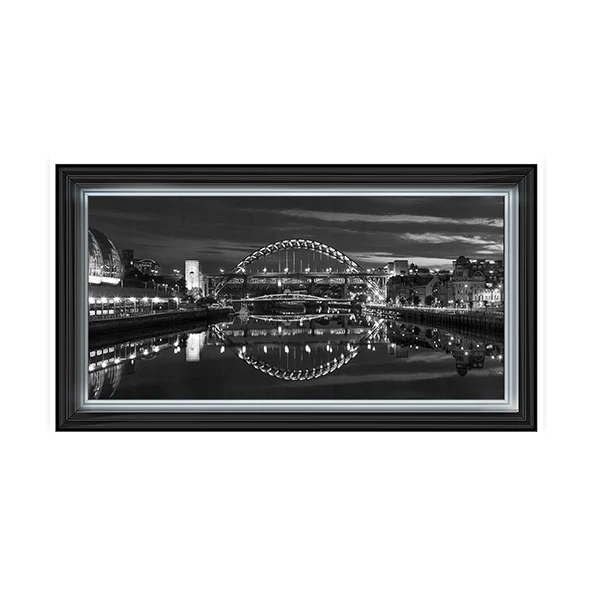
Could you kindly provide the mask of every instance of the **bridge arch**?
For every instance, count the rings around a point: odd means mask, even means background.
[[[339,358],[335,358],[320,366],[308,369],[285,369],[269,364],[266,362],[240,352],[236,355],[242,360],[259,371],[277,379],[288,381],[307,381],[328,375],[344,366],[358,355],[359,351],[356,347],[344,354],[340,355]]]
[[[214,288],[213,295],[217,296],[229,281],[230,277],[236,274],[244,273],[247,267],[253,263],[269,255],[285,250],[291,249],[310,250],[333,258],[348,268],[348,273],[353,273],[366,274],[365,270],[357,263],[344,253],[324,243],[309,239],[294,238],[277,241],[267,245],[257,250],[250,254],[242,260],[225,275],[223,280]],[[379,285],[365,276],[365,281],[369,289],[379,298],[383,298],[383,293]]]
[[[287,369],[268,363],[245,352],[246,345],[233,343],[222,332],[219,325],[213,326],[212,330],[221,342],[225,345],[234,348],[237,357],[258,371],[281,380],[290,381],[307,381],[325,376],[336,371],[347,364],[353,359],[358,356],[362,349],[379,330],[383,323],[384,319],[378,319],[362,338],[347,348],[346,352],[316,367],[303,369]]]

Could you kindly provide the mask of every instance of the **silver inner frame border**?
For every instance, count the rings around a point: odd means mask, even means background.
[[[193,185],[192,189],[175,190],[161,183],[147,188],[105,188],[85,192],[79,221],[85,233],[88,225],[88,197],[113,196],[208,197],[221,196],[360,196],[364,197],[381,196],[467,196],[502,197],[504,201],[504,260],[505,264],[504,329],[504,400],[446,399],[324,400],[320,399],[298,400],[247,399],[193,400],[110,400],[88,401],[88,383],[82,383],[77,411],[88,412],[330,412],[518,412],[519,367],[518,363],[519,329],[518,285],[519,271],[519,196],[517,186],[491,185],[443,185],[443,190],[421,184],[378,186],[374,188],[337,186],[333,190],[328,187],[286,185],[265,187],[249,185],[241,190],[220,185]],[[79,295],[84,297],[84,306],[88,306],[87,263],[87,234],[81,234],[79,245],[84,259],[80,260],[80,282],[82,287]],[[84,319],[79,345],[84,347],[80,365],[84,364],[86,381],[88,368],[88,340],[87,309],[83,307]]]

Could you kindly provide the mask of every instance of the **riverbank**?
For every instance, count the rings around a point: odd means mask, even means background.
[[[229,308],[211,309],[204,306],[193,310],[172,311],[128,318],[119,318],[95,320],[89,321],[88,326],[89,346],[97,345],[107,339],[117,341],[131,340],[139,336],[146,336],[149,331],[154,333],[178,331],[187,327],[221,321],[227,318],[231,312]]]
[[[504,336],[504,319],[502,313],[487,313],[483,311],[447,311],[436,309],[423,309],[377,306],[366,309],[373,314],[399,318],[407,322],[447,328],[457,331]]]

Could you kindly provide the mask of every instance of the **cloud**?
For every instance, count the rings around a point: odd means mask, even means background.
[[[467,226],[474,226],[503,227],[503,220],[499,218],[456,218],[426,215],[404,214],[379,214],[332,212],[294,209],[280,210],[285,216],[297,218],[303,218],[313,220],[320,220],[328,222],[351,222],[364,223],[362,222],[385,224],[433,224]]]
[[[420,242],[436,244],[455,242],[460,242],[468,244],[483,245],[487,245],[490,241],[479,236],[468,236],[444,234],[426,233],[417,234],[411,233],[405,233],[399,236],[405,239],[415,242]]]
[[[496,243],[487,245],[481,249],[477,250],[476,253],[482,255],[488,255],[503,254],[504,250],[503,243]]]

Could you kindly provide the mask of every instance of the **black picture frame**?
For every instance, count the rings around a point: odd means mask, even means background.
[[[71,165],[59,164],[56,168],[56,429],[60,431],[537,431],[537,165]],[[81,205],[88,190],[154,185],[175,190],[198,184],[216,188],[220,185],[235,188],[256,184],[265,185],[294,184],[305,188],[340,185],[358,188],[407,183],[431,185],[439,189],[446,185],[500,185],[515,188],[519,199],[519,283],[518,288],[519,330],[518,363],[519,371],[518,408],[516,412],[182,412],[88,412],[78,407],[79,391],[86,370],[79,340],[81,327],[87,322],[76,309],[82,298],[77,289],[77,277],[86,258],[76,248],[87,227],[81,216]]]

